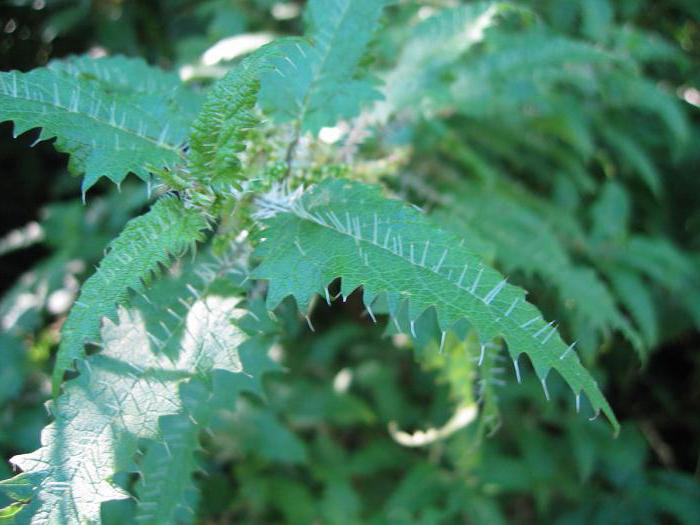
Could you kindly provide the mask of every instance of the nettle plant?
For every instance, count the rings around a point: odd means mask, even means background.
[[[662,180],[630,114],[643,113],[675,143],[685,139],[687,123],[673,96],[640,73],[645,60],[677,60],[663,42],[642,39],[629,28],[613,28],[607,48],[555,34],[528,9],[502,3],[479,3],[416,16],[400,30],[380,31],[388,2],[376,0],[311,0],[306,10],[306,35],[275,40],[235,63],[226,75],[212,83],[182,83],[177,75],[122,56],[67,58],[32,71],[0,73],[0,119],[13,121],[15,134],[41,127],[37,141],[55,138],[55,148],[70,155],[69,171],[82,175],[83,200],[94,206],[88,190],[104,176],[119,186],[130,172],[143,181],[147,191],[109,196],[107,205],[133,212],[151,198],[150,210],[127,223],[81,288],[62,326],[52,382],[51,423],[41,432],[41,449],[11,459],[20,472],[0,486],[16,502],[0,512],[0,523],[99,523],[104,502],[134,497],[136,523],[188,522],[194,518],[199,441],[218,411],[232,410],[241,391],[263,395],[261,377],[280,368],[268,350],[279,341],[278,310],[296,306],[313,331],[314,305],[360,295],[367,317],[412,340],[425,366],[439,368],[454,385],[460,406],[454,420],[431,436],[393,431],[397,441],[414,444],[437,439],[479,417],[489,423],[496,414],[497,361],[508,355],[518,382],[526,355],[547,396],[551,370],[558,372],[573,393],[572,409],[604,414],[617,432],[616,417],[578,353],[591,364],[601,340],[618,331],[642,354],[660,338],[654,298],[644,282],[672,291],[698,289],[692,259],[662,237],[630,233],[630,197],[623,181],[641,182],[652,197],[663,191]],[[562,309],[561,324],[546,317],[494,267],[550,284]],[[582,194],[600,194],[591,209],[590,228],[569,212]],[[64,272],[75,246],[68,246],[37,271]],[[679,300],[696,323],[700,318],[698,294],[684,293]],[[603,182],[586,168],[593,161],[621,174]],[[4,329],[20,338],[26,327],[8,320],[7,299],[3,305]],[[68,210],[58,208],[43,227],[67,225]],[[542,187],[558,197],[553,201],[540,197]],[[452,376],[450,370],[467,366],[470,373]],[[389,41],[394,54],[377,51]],[[85,238],[99,233],[85,226]]]

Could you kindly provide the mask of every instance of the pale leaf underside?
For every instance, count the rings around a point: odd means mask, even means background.
[[[101,504],[110,500],[128,497],[128,493],[113,480],[116,473],[138,471],[136,523],[169,523],[176,519],[187,522],[193,516],[188,503],[196,491],[192,478],[199,433],[205,428],[213,410],[233,407],[237,393],[242,390],[259,391],[259,376],[270,367],[265,358],[265,347],[246,337],[231,321],[241,314],[236,296],[215,296],[216,282],[233,268],[227,261],[198,265],[193,273],[186,273],[174,281],[163,281],[153,290],[159,293],[136,309],[120,311],[117,323],[106,321],[102,333],[103,350],[80,361],[78,377],[66,383],[64,391],[50,407],[55,419],[42,433],[42,447],[35,452],[15,457],[11,461],[24,472],[14,478],[0,483],[0,488],[19,502],[12,507],[15,523],[58,523],[69,525],[99,522]],[[135,463],[136,452],[143,441],[149,443],[143,461]],[[174,465],[176,459],[187,459]]]
[[[177,198],[167,196],[160,199],[148,213],[129,222],[122,233],[110,245],[109,251],[98,267],[96,272],[84,283],[79,296],[62,328],[62,338],[55,364],[53,379],[55,392],[65,372],[71,366],[74,360],[83,357],[85,343],[98,340],[101,318],[116,316],[117,305],[125,303],[131,290],[142,291],[144,281],[148,281],[161,265],[168,263],[173,256],[179,256],[202,238],[202,230],[207,226],[205,220],[194,210],[186,209]]]

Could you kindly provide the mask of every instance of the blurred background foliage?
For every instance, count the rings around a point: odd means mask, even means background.
[[[581,358],[595,371],[624,427],[614,440],[604,422],[577,414],[566,388],[552,381],[549,402],[524,362],[521,385],[497,350],[488,354],[479,382],[474,368],[479,353],[470,340],[449,340],[442,356],[433,343],[414,344],[369,322],[358,298],[317,305],[314,315],[315,334],[310,334],[289,304],[280,310],[282,344],[275,349],[288,373],[267,376],[267,399],[240,398],[235,414],[218,420],[202,454],[200,523],[423,523],[697,523],[700,519],[700,150],[700,5],[696,0],[534,0],[523,2],[471,45],[450,39],[450,24],[430,16],[458,1],[399,1],[390,9],[369,59],[386,80],[387,100],[369,120],[374,133],[361,144],[361,153],[397,192],[428,210],[444,226],[461,231],[487,259],[528,289],[549,317],[560,319],[564,334],[579,341]],[[0,124],[1,271],[0,454],[5,458],[37,448],[40,428],[47,423],[48,376],[60,326],[81,282],[128,219],[144,209],[148,196],[141,186],[125,184],[119,191],[103,183],[81,203],[78,179],[68,176],[65,159],[44,142],[32,147],[34,131],[13,139],[10,123]],[[231,67],[230,38],[303,33],[302,3],[270,0],[5,0],[0,7],[0,69],[28,70],[69,54],[127,54],[179,72],[186,80],[205,84]],[[480,421],[426,447],[410,448],[397,444],[388,428],[419,429],[438,427],[474,400],[481,401]],[[129,501],[104,506],[106,523],[128,523]],[[381,116],[406,105],[412,112]],[[7,461],[2,461],[0,478],[9,477]]]

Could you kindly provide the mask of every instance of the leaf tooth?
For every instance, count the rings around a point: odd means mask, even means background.
[[[547,343],[547,342],[551,337],[553,335],[556,333],[558,326],[555,324],[545,337],[542,341],[542,343],[543,345]]]
[[[310,318],[309,314],[306,314],[305,317],[307,324],[309,328],[312,332],[315,332],[315,329]]]
[[[375,324],[377,321],[373,312],[371,308],[371,305],[367,304],[366,303],[365,307],[370,317]]]
[[[158,349],[158,350],[162,350],[165,346],[162,340],[161,340],[152,333],[149,331],[148,333],[147,331],[147,336],[154,344]]]
[[[542,387],[547,401],[550,401],[550,395],[547,387],[546,378],[542,378],[541,381]]]
[[[519,357],[518,355],[517,357],[513,358],[513,364],[515,371],[517,381],[520,385],[521,381],[521,374],[518,361]]]

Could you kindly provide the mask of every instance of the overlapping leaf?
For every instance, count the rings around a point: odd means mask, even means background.
[[[238,298],[222,291],[237,292],[226,277],[236,260],[222,259],[197,265],[174,280],[162,282],[138,309],[120,310],[117,323],[106,321],[102,334],[103,350],[79,362],[79,377],[66,383],[65,390],[50,408],[55,420],[42,433],[42,447],[35,452],[13,458],[12,462],[23,471],[15,478],[0,483],[0,489],[19,502],[5,510],[9,523],[60,523],[68,525],[100,522],[100,505],[106,501],[128,497],[128,492],[114,480],[117,473],[138,471],[141,481],[137,489],[139,502],[134,520],[139,523],[169,523],[175,520],[188,521],[192,516],[188,504],[195,490],[191,476],[196,466],[194,455],[198,447],[198,436],[215,410],[232,407],[239,390],[259,391],[259,376],[272,366],[266,357],[264,342],[249,339],[231,322],[242,313],[237,308]],[[136,465],[135,456],[143,439],[148,443],[144,459]]]
[[[181,255],[202,238],[202,231],[208,224],[195,210],[185,208],[177,198],[165,196],[158,201],[148,213],[129,222],[122,233],[111,243],[109,252],[102,261],[96,271],[85,283],[62,329],[62,341],[57,355],[53,379],[55,393],[66,370],[72,365],[74,360],[84,356],[84,346],[86,342],[96,341],[99,337],[100,322],[103,317],[114,318],[118,306],[126,301],[131,290],[140,291],[160,266],[169,262],[172,257]]]

